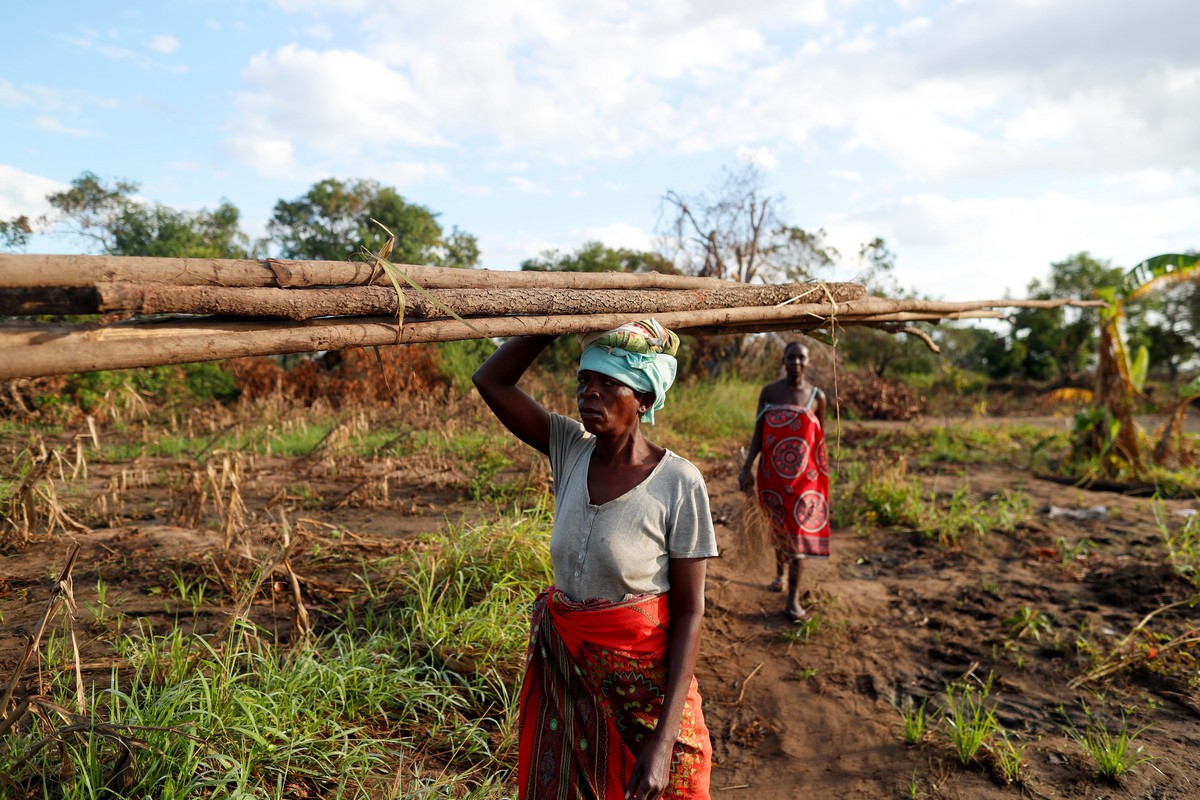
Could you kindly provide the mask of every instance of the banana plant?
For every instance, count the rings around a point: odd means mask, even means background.
[[[1135,475],[1141,473],[1143,465],[1134,413],[1136,402],[1142,395],[1149,364],[1148,354],[1143,346],[1131,357],[1121,334],[1121,325],[1128,304],[1163,286],[1200,277],[1200,254],[1162,254],[1143,261],[1127,272],[1118,286],[1098,288],[1096,295],[1106,303],[1099,316],[1100,337],[1094,402],[1096,407],[1076,421],[1090,428],[1090,433],[1076,439],[1076,447],[1084,450],[1074,454],[1076,462],[1087,456],[1099,457],[1102,470],[1110,475],[1124,468]],[[1166,458],[1166,447],[1161,442],[1168,441],[1175,423],[1170,421],[1155,453],[1155,461],[1162,464]],[[1177,409],[1171,420],[1182,420],[1193,395]]]

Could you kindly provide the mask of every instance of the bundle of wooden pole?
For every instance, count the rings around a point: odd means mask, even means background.
[[[390,277],[378,263],[225,260],[0,254],[0,315],[14,318],[0,324],[0,379],[357,347],[531,334],[567,334],[603,330],[650,315],[681,333],[699,335],[811,329],[841,325],[904,326],[914,321],[1000,316],[996,308],[1038,301],[985,301],[954,303],[869,297],[861,284],[824,282],[759,285],[660,273],[586,273],[465,270],[412,265],[389,265]],[[95,323],[32,322],[30,315],[105,315]]]

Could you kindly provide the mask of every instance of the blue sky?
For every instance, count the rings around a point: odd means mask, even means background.
[[[714,186],[724,168],[750,159],[765,171],[767,193],[786,198],[787,219],[807,229],[823,228],[844,257],[829,279],[854,279],[859,244],[880,235],[897,257],[897,281],[930,296],[954,301],[1024,295],[1030,278],[1046,276],[1050,263],[1084,250],[1125,268],[1157,253],[1200,248],[1200,7],[1194,0],[690,0],[464,0],[451,4],[374,0],[93,2],[11,3],[0,68],[0,219],[46,211],[44,197],[85,171],[139,182],[141,197],[183,209],[211,208],[226,198],[240,208],[247,231],[260,236],[276,200],[296,198],[322,177],[375,178],[480,239],[483,267],[510,268],[548,248],[570,251],[585,241],[652,249],[664,191],[693,195]],[[66,253],[74,244],[41,236],[30,250]]]

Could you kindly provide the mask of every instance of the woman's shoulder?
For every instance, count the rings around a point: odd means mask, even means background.
[[[668,449],[664,453],[659,473],[682,484],[689,484],[697,482],[701,484],[705,483],[702,472],[690,460]]]
[[[572,418],[553,412],[549,412],[551,431],[551,435],[563,436],[575,439],[581,439],[589,436],[581,422]]]
[[[760,393],[760,402],[776,404],[782,403],[786,400],[789,387],[785,379],[780,379],[764,386]]]

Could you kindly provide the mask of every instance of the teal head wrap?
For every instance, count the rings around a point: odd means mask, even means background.
[[[679,345],[678,336],[660,325],[656,320],[648,319],[633,323],[629,323],[610,331],[580,337],[582,349],[579,371],[588,370],[609,376],[639,392],[652,393],[655,399],[653,405],[639,417],[642,421],[652,424],[654,411],[664,407],[666,393],[675,380],[677,369],[676,355]]]

